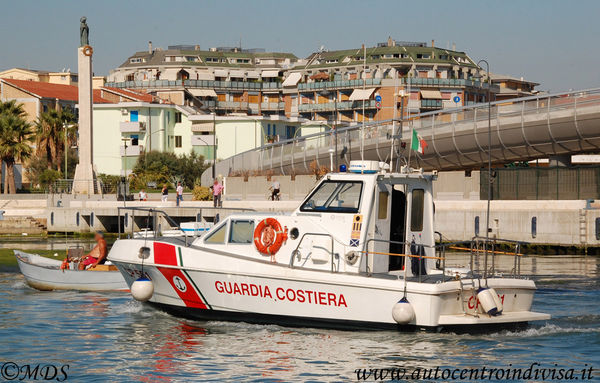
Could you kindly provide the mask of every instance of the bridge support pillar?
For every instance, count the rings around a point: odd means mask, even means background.
[[[561,155],[557,156],[550,156],[549,159],[549,166],[552,167],[566,167],[571,166],[571,155]]]

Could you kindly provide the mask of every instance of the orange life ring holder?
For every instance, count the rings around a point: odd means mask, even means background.
[[[278,252],[282,245],[287,239],[287,227],[282,228],[281,224],[274,218],[267,218],[260,221],[254,231],[254,243],[256,248],[261,254],[273,256]]]
[[[93,48],[89,45],[85,45],[83,48],[83,54],[86,56],[92,56],[93,52]]]

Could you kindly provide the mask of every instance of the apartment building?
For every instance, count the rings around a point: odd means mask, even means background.
[[[390,38],[377,46],[331,51],[323,48],[303,60],[290,53],[268,52],[235,48],[213,48],[202,51],[199,46],[170,46],[167,50],[153,49],[150,43],[148,51],[136,53],[109,74],[107,85],[114,88],[128,88],[142,90],[179,105],[188,105],[221,115],[233,113],[244,113],[250,115],[278,115],[324,121],[334,124],[344,124],[366,120],[383,120],[404,115],[472,104],[486,101],[488,86],[483,71],[465,52],[437,47],[432,43],[396,41]],[[491,91],[493,100],[501,88],[492,82]]]
[[[177,104],[198,107],[218,114],[241,113],[257,115],[284,114],[284,105],[281,89],[282,78],[286,70],[292,67],[300,60],[292,53],[266,52],[260,49],[214,48],[202,51],[199,46],[187,46],[183,45],[169,46],[167,50],[153,49],[150,42],[148,51],[137,52],[109,74],[107,86],[118,88],[142,89],[167,101]]]

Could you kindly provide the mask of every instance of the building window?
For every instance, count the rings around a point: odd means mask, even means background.
[[[139,144],[139,136],[137,135],[131,135],[131,146],[138,146]]]
[[[176,112],[175,115],[175,123],[181,123],[182,121],[182,113],[178,112]]]
[[[182,136],[175,136],[175,147],[177,148],[181,148],[182,146]]]
[[[139,114],[137,110],[133,110],[131,111],[130,112],[130,122],[138,122],[139,120]]]

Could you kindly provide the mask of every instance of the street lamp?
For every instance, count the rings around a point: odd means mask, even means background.
[[[68,124],[65,122],[63,122],[64,138],[64,163],[65,161],[64,168],[65,168],[64,173],[64,180],[68,179],[68,171],[67,173],[68,167]]]
[[[487,79],[487,93],[488,115],[488,186],[487,210],[486,225],[486,245],[485,249],[486,257],[486,264],[487,262],[490,227],[490,209],[492,189],[492,181],[491,158],[491,91],[491,79],[490,75],[489,64],[486,60],[483,59],[478,61],[477,65],[480,66],[480,63],[485,63],[486,67]],[[487,269],[485,272],[487,273]]]
[[[212,175],[213,181],[216,177],[216,153],[217,149],[216,128],[216,116],[215,112],[212,112],[213,118],[213,160],[212,171]]]

